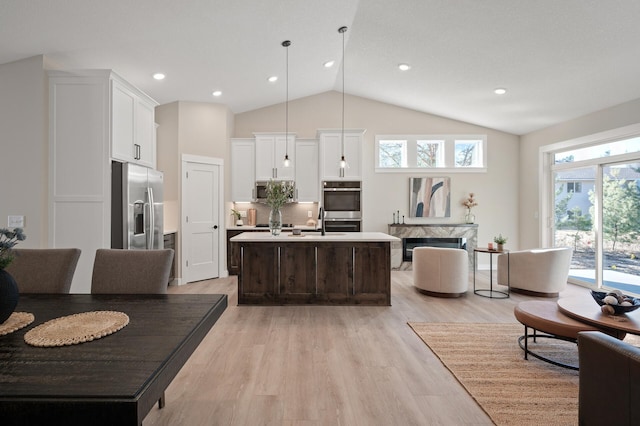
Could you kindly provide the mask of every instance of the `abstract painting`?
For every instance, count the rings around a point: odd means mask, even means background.
[[[426,178],[410,178],[410,217],[424,217],[437,218],[450,217],[450,177],[428,177]]]

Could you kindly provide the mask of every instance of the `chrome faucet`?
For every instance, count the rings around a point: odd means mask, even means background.
[[[322,206],[319,209],[319,217],[321,229],[321,235],[324,236],[325,234],[325,213]]]

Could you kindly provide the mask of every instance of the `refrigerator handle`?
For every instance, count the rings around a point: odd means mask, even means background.
[[[154,204],[153,189],[150,187],[147,188],[148,193],[149,203],[149,228],[148,232],[149,232],[148,238],[149,244],[147,248],[152,249],[154,248],[155,226],[155,211]]]

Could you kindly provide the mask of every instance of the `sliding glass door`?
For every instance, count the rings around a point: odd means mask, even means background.
[[[640,234],[640,193],[639,188],[640,162],[605,164],[602,168],[602,223],[603,287],[608,288],[617,288],[628,292],[640,293],[640,245],[638,241]]]
[[[590,284],[596,284],[597,280],[596,274],[597,242],[593,220],[595,215],[594,203],[596,168],[595,166],[580,168],[572,168],[554,172],[554,214],[553,239],[555,247],[572,247],[574,251],[571,268],[571,277],[578,281],[583,281]]]
[[[574,161],[577,150],[556,155],[552,168],[553,186],[553,223],[552,230],[554,246],[572,247],[574,251],[570,274],[570,282],[608,289],[617,288],[630,293],[640,294],[640,196],[640,160],[614,162],[608,155],[578,161]]]

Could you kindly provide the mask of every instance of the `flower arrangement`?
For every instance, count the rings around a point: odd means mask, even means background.
[[[241,215],[239,211],[235,209],[231,209],[232,216],[233,214],[237,220],[241,219]]]
[[[12,249],[18,242],[26,239],[26,235],[24,233],[22,228],[15,228],[12,230],[5,228],[0,228],[0,270],[4,269],[14,260],[14,256]]]
[[[470,213],[472,208],[478,205],[474,197],[474,193],[469,193],[469,194],[468,198],[464,199],[462,203],[462,205],[468,209],[468,213]]]
[[[294,197],[294,186],[293,182],[287,181],[278,181],[270,180],[266,186],[266,195],[267,193],[266,203],[270,206],[272,210],[278,210],[286,203]]]

